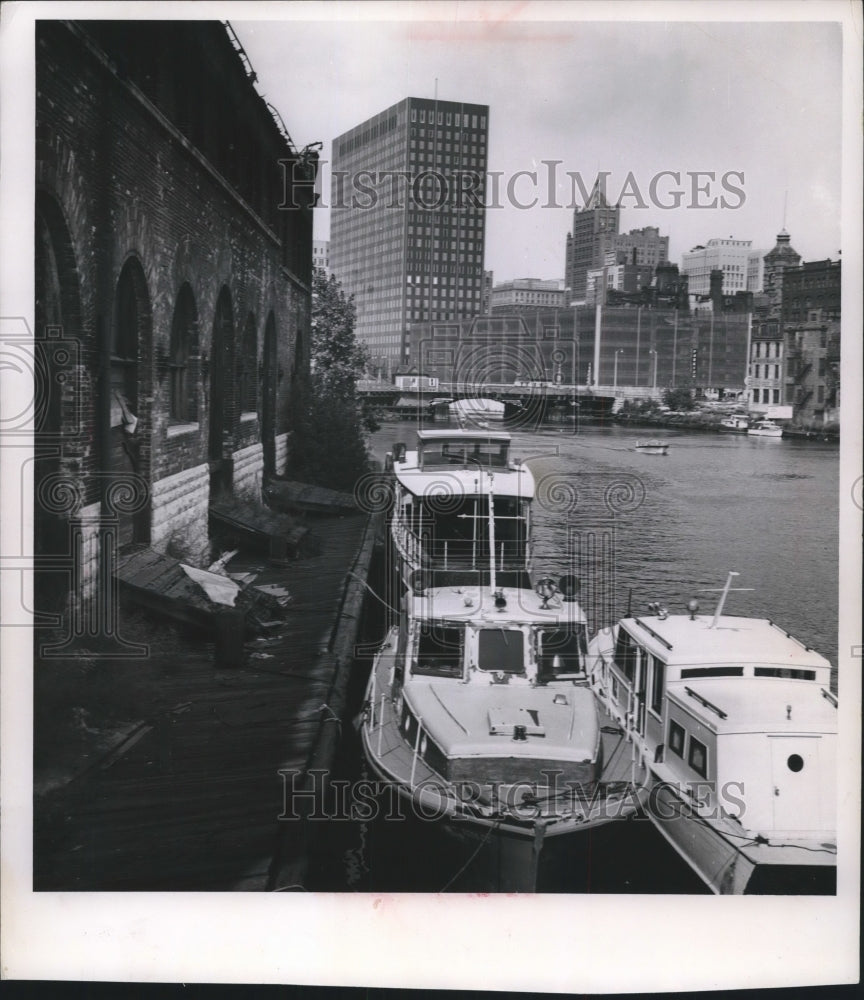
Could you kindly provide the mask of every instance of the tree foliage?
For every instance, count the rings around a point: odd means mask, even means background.
[[[695,405],[691,391],[684,388],[676,388],[674,389],[668,389],[664,392],[663,399],[664,404],[674,411],[690,411],[694,409]]]
[[[299,407],[294,453],[294,474],[306,481],[338,490],[351,490],[359,477],[370,468],[366,434],[377,428],[373,416],[358,398],[357,383],[367,363],[367,351],[355,338],[356,311],[352,297],[346,296],[335,276],[327,277],[322,270],[316,270],[313,277],[312,326],[309,387]]]

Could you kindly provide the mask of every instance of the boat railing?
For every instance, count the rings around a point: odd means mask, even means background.
[[[394,522],[393,531],[396,542],[406,560],[413,565],[439,570],[482,569],[488,567],[490,560],[488,539],[440,539],[414,531],[403,522]],[[530,562],[530,546],[527,539],[495,540],[495,567],[500,570],[524,569]]]

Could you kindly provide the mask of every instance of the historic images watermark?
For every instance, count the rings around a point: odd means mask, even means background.
[[[427,168],[412,170],[331,170],[332,200],[317,191],[316,207],[359,210],[416,208],[422,211],[515,208],[521,210],[538,208],[572,210],[587,206],[597,191],[609,205],[643,209],[740,209],[746,202],[744,171],[729,169],[723,171],[667,169],[640,178],[631,170],[623,178],[610,171],[598,171],[592,179],[575,170],[566,170],[564,160],[540,160],[540,167],[507,172],[498,170],[452,169],[445,171]],[[298,209],[297,191],[314,189],[315,183],[295,160],[281,159],[283,192],[280,210]],[[319,175],[326,160],[319,161]]]
[[[313,769],[307,772],[287,768],[277,771],[282,783],[282,810],[277,819],[281,822],[306,820],[316,822],[404,822],[410,818],[432,823],[447,818],[455,822],[499,819],[503,814],[510,820],[526,822],[565,818],[581,811],[594,822],[628,817],[672,822],[688,818],[742,820],[746,812],[743,781],[716,782],[701,780],[685,784],[658,782],[645,794],[636,784],[623,781],[613,794],[602,784],[562,780],[561,770],[543,770],[537,782],[485,785],[469,779],[444,785],[431,779],[420,782],[409,791],[396,782],[366,778],[353,781],[332,777],[327,769]]]

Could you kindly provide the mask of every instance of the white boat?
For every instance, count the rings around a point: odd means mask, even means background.
[[[505,405],[502,401],[479,397],[455,400],[449,404],[450,415],[462,426],[470,425],[479,426],[484,426],[495,421],[499,423],[504,419],[505,411]]]
[[[778,438],[782,437],[783,431],[781,426],[770,420],[761,420],[749,427],[747,431],[748,435]]]
[[[511,435],[503,431],[441,429],[418,431],[416,450],[408,451],[404,444],[396,444],[384,464],[394,475],[394,494],[390,538],[395,551],[397,575],[406,586],[411,585],[413,571],[422,570],[436,574],[434,582],[475,583],[488,582],[491,539],[488,514],[488,493],[495,485],[494,562],[501,584],[530,588],[530,508],[534,493],[534,479],[527,466],[510,457]]]
[[[697,601],[689,603],[690,615],[669,615],[663,607],[651,604],[648,615],[623,618],[615,627],[601,630],[589,643],[589,671],[592,683],[613,716],[624,726],[652,776],[647,813],[658,830],[715,893],[831,894],[836,891],[836,769],[837,699],[830,689],[830,662],[769,620],[724,616],[721,611],[735,573],[730,573],[714,615],[699,615]]]
[[[394,789],[422,818],[443,820],[449,831],[485,840],[495,836],[503,858],[499,890],[534,891],[542,844],[548,838],[581,833],[597,826],[635,814],[644,800],[648,772],[589,686],[586,670],[586,619],[576,598],[578,586],[573,576],[539,579],[534,589],[521,583],[528,576],[523,564],[511,587],[501,583],[496,557],[497,497],[491,484],[499,477],[480,467],[474,494],[486,503],[488,569],[483,574],[469,568],[468,584],[434,569],[416,568],[401,602],[399,617],[373,662],[360,729],[367,764],[385,787]]]
[[[667,455],[670,444],[657,440],[638,441],[635,447],[637,451],[647,454]]]
[[[719,426],[721,430],[742,433],[747,432],[749,428],[749,417],[745,415],[739,415],[735,414],[721,420]]]

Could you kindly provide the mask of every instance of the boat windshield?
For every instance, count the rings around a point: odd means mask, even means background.
[[[508,628],[484,628],[478,632],[478,666],[480,670],[498,672],[509,674],[525,674],[524,635],[520,629]]]
[[[420,452],[419,459],[421,468],[452,465],[479,466],[490,468],[507,468],[509,442],[503,441],[473,440],[432,440],[422,442],[419,447]]]
[[[587,651],[586,637],[584,626],[563,626],[541,627],[536,630],[536,655],[538,670],[538,680],[543,683],[561,676],[567,676],[579,673],[583,670],[584,656]]]
[[[462,673],[463,629],[433,624],[423,626],[419,635],[416,659],[411,673],[422,675],[446,677],[461,677]]]

